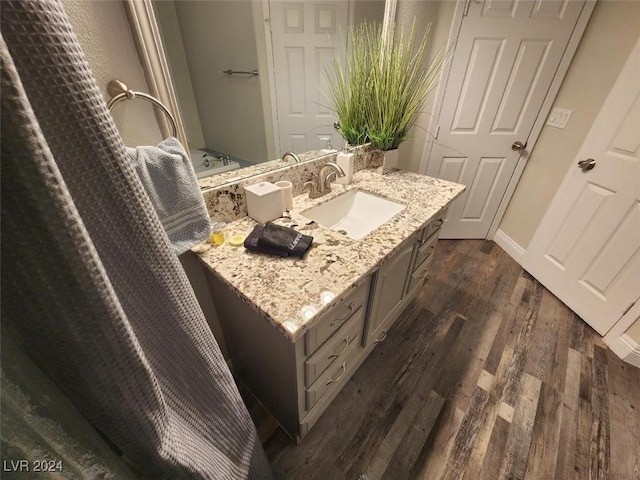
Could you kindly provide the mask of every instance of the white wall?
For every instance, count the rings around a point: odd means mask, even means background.
[[[177,20],[177,15],[173,1],[154,2],[154,9],[161,34],[178,102],[186,134],[189,150],[198,149],[206,146],[199,117],[189,69],[187,64],[180,26]]]
[[[254,162],[268,160],[259,78],[242,75],[229,76],[222,73],[226,69],[250,71],[258,67],[251,1],[220,1],[209,2],[175,2],[187,61],[189,68],[206,146]]]
[[[635,43],[640,35],[640,1],[613,1],[601,0],[597,4],[572,63],[554,103],[556,107],[570,109],[573,113],[565,130],[544,126],[499,228],[525,250],[529,243],[566,173],[569,168],[574,168],[575,157]]]
[[[430,40],[429,62],[441,49],[446,53],[448,39],[457,2],[449,0],[399,0],[396,12],[396,32],[400,27],[410,28],[415,17],[417,26],[421,26],[416,33],[421,36],[427,25],[431,22]],[[432,138],[433,132],[429,132],[429,124],[432,118],[437,91],[436,87],[426,100],[418,117],[410,139],[402,143],[400,147],[400,168],[411,171],[419,172],[420,164],[427,139]]]
[[[364,21],[371,23],[377,23],[381,25],[384,17],[385,4],[385,0],[354,0],[353,11],[353,18],[349,20],[353,25],[358,25]]]
[[[124,9],[120,1],[106,1],[64,0],[64,5],[79,41],[87,58],[94,75],[106,101],[110,99],[106,89],[108,82],[113,79],[118,79],[126,83],[130,89],[147,93],[148,89]],[[126,144],[131,146],[140,145],[155,145],[163,139],[151,104],[143,100],[119,103],[114,109],[113,115],[117,126]]]
[[[262,112],[266,144],[267,156],[266,158],[270,160],[279,158],[281,154],[276,152],[275,144],[274,121],[274,115],[271,94],[271,86],[268,74],[269,70],[269,55],[267,50],[270,46],[270,36],[268,36],[265,28],[265,24],[262,1],[251,0],[253,16],[253,28],[256,33],[255,44],[256,48],[259,72],[263,72],[263,74],[259,75],[260,93],[262,101]]]

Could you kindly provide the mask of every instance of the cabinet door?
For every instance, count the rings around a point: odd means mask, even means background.
[[[407,246],[402,247],[399,251],[387,260],[379,269],[376,281],[374,295],[365,344],[369,342],[372,336],[374,336],[379,326],[386,324],[391,317],[399,313],[398,309],[404,297],[405,286],[410,269],[414,242],[409,242]]]

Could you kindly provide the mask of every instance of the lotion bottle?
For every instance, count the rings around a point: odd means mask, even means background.
[[[351,183],[354,170],[354,158],[355,154],[348,151],[350,145],[346,144],[344,151],[338,153],[336,160],[337,165],[341,167],[345,173],[345,176],[336,178],[335,182],[340,184],[347,185]]]

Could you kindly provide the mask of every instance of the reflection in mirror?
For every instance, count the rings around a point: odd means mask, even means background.
[[[176,0],[154,0],[152,4],[168,62],[183,124],[198,177],[249,167],[281,157],[286,151],[303,152],[342,147],[342,140],[332,125],[336,119],[323,93],[323,68],[332,66],[335,53],[344,51],[349,26],[366,20],[382,23],[385,11],[385,0],[307,0],[282,2],[278,0],[218,0],[212,1]],[[269,162],[277,169],[279,162]]]

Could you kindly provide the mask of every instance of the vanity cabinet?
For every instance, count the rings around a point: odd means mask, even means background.
[[[378,342],[383,341],[386,336],[386,329],[399,314],[403,306],[405,297],[407,276],[410,269],[411,262],[415,247],[416,240],[414,235],[405,246],[401,246],[399,250],[384,261],[375,276],[371,305],[371,312],[367,327],[367,331],[363,343],[366,348],[371,341]]]
[[[422,286],[429,271],[429,267],[432,261],[438,236],[438,233],[432,233],[431,236],[417,242],[411,269],[407,276],[406,293],[406,297],[412,297],[416,294],[418,289]]]
[[[234,375],[249,388],[258,399],[274,416],[286,432],[295,440],[299,442],[317,420],[365,358],[362,338],[370,294],[371,275],[362,276],[341,298],[334,301],[311,328],[293,342],[271,324],[213,273],[208,271],[208,283],[218,311],[220,322],[230,354]]]
[[[375,271],[365,275],[325,309],[311,327],[294,342],[276,328],[212,272],[208,272],[208,282],[216,306],[236,377],[246,385],[258,399],[275,417],[292,438],[299,442],[316,422],[345,384],[379,342],[384,340],[389,329],[416,294],[423,282],[430,263],[444,212],[433,221],[413,234],[384,259]],[[296,297],[292,291],[292,302]]]
[[[442,212],[430,223],[411,237],[397,252],[390,255],[382,264],[374,276],[373,281],[371,300],[371,309],[363,341],[363,347],[370,347],[371,343],[379,343],[386,338],[388,330],[413,298],[424,283],[433,255],[439,232],[446,212]]]

